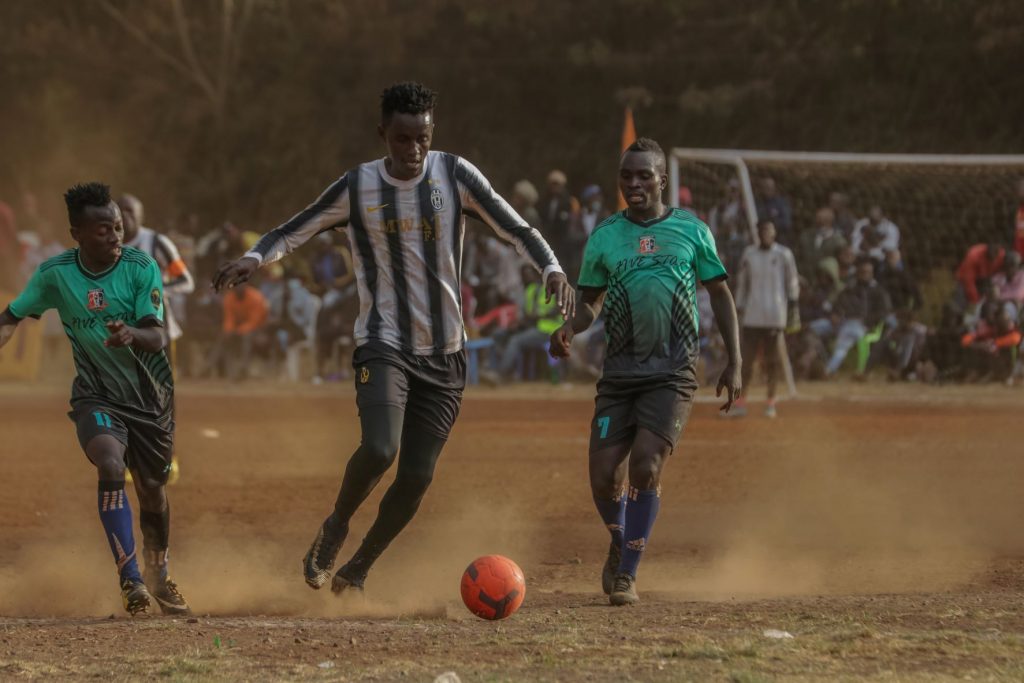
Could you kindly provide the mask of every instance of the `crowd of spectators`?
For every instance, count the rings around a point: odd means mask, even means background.
[[[1019,184],[1017,213],[1008,219],[1006,244],[982,243],[967,246],[953,275],[955,285],[945,301],[926,309],[912,255],[904,252],[899,225],[880,204],[854,208],[843,191],[828,194],[804,224],[775,180],[764,176],[755,182],[756,220],[774,225],[776,243],[792,251],[798,275],[784,330],[789,366],[796,380],[826,379],[842,373],[861,381],[880,371],[891,381],[1000,381],[1012,384],[1021,382],[1021,335],[1018,326],[1024,305],[1024,180]],[[256,377],[319,382],[345,380],[351,375],[352,329],[359,307],[350,249],[344,233],[325,232],[287,260],[260,270],[254,281],[220,296],[205,285],[220,264],[245,252],[260,236],[229,221],[204,231],[195,215],[160,230],[174,241],[199,285],[193,293],[168,299],[186,333],[173,350],[179,376],[240,381]],[[603,352],[603,323],[576,337],[571,363],[555,363],[547,356],[547,337],[560,324],[553,305],[544,301],[542,282],[509,245],[483,224],[467,221],[462,290],[464,320],[470,340],[482,340],[481,379],[503,383],[518,378],[593,378],[599,375]],[[529,179],[516,182],[506,196],[524,220],[540,229],[555,250],[571,282],[577,278],[585,243],[597,225],[614,210],[614,196],[593,183],[572,184],[563,171],[551,170],[540,192]],[[66,231],[41,218],[35,198],[26,193],[16,205],[0,202],[0,290],[15,293],[41,262],[71,245]],[[723,264],[734,274],[756,241],[738,182],[725,183],[719,202],[696,208],[690,188],[679,188],[679,203],[704,219],[714,234]],[[701,322],[702,369],[705,380],[713,376],[725,357],[704,292],[698,294]],[[47,349],[59,349],[60,321],[44,320]]]

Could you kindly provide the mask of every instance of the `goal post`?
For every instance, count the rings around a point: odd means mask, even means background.
[[[997,242],[1010,249],[1013,237],[1013,214],[1018,204],[1018,185],[1024,177],[1024,155],[903,154],[771,151],[766,150],[674,148],[669,155],[670,205],[681,207],[681,193],[691,209],[714,228],[715,211],[729,203],[739,203],[739,210],[733,209],[729,238],[737,245],[737,233],[745,233],[747,243],[755,243],[761,179],[771,178],[792,209],[792,226],[786,242],[799,259],[799,234],[815,228],[815,213],[838,193],[846,203],[848,221],[862,220],[873,206],[879,206],[899,229],[901,254],[925,295],[926,318],[935,321],[953,286],[955,269],[969,246],[983,242]],[[723,235],[715,234],[722,249]],[[796,390],[790,378],[790,394]]]

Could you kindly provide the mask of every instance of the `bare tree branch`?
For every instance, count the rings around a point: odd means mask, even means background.
[[[210,98],[218,112],[222,113],[223,101],[219,95],[218,91],[211,82],[198,59],[193,46],[186,16],[180,0],[171,0],[171,4],[183,53],[187,63],[191,68],[193,77]]]
[[[142,44],[156,57],[186,77],[191,77],[188,67],[173,55],[162,48],[152,40],[139,28],[135,25],[119,10],[107,0],[98,0],[100,8],[105,12],[132,37]]]

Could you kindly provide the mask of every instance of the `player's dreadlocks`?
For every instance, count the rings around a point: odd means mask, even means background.
[[[660,164],[661,168],[665,168],[666,164],[666,157],[660,145],[653,139],[645,137],[640,137],[627,147],[626,151],[639,152],[647,152],[654,153],[660,160]]]
[[[110,186],[99,182],[91,182],[82,184],[77,184],[67,190],[64,196],[71,225],[78,225],[84,211],[88,207],[106,207],[111,201]]]
[[[417,115],[431,111],[435,108],[437,93],[419,83],[410,81],[395,84],[384,90],[381,95],[381,110],[383,123],[387,124],[395,112]]]

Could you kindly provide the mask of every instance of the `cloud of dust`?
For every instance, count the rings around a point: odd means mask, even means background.
[[[801,434],[801,440],[824,445],[816,452],[765,454],[746,498],[731,512],[723,514],[720,534],[710,549],[711,558],[704,567],[680,570],[679,562],[644,562],[645,588],[683,593],[697,599],[823,594],[931,591],[949,589],[977,577],[1000,550],[991,533],[986,537],[978,532],[979,524],[990,531],[1001,526],[1009,529],[1016,507],[992,509],[984,520],[964,514],[963,500],[983,500],[992,482],[979,479],[968,481],[942,469],[941,459],[932,466],[905,468],[879,454],[868,456],[846,437],[829,431]],[[679,533],[656,527],[653,541]]]

